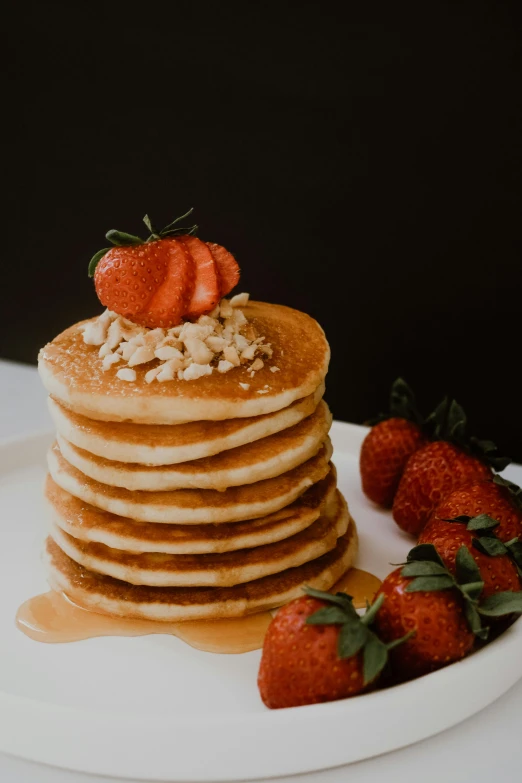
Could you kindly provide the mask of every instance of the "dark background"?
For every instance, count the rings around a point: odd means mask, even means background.
[[[100,310],[86,267],[92,253],[105,245],[104,232],[113,227],[139,234],[145,211],[160,225],[194,205],[202,239],[220,242],[233,251],[242,267],[241,287],[256,298],[285,303],[312,313],[324,326],[333,350],[327,397],[336,417],[359,422],[386,406],[389,383],[400,373],[408,379],[426,410],[447,391],[465,406],[476,434],[493,439],[522,461],[522,429],[520,413],[520,343],[522,160],[522,74],[520,2],[439,3],[225,2],[145,3],[135,11],[121,3],[22,3],[8,31],[10,49],[4,127],[11,134],[2,151],[7,168],[4,187],[12,215],[4,215],[0,356],[35,363],[38,347],[68,325]]]

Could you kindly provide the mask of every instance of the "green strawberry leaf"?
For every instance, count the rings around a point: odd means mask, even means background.
[[[509,542],[507,542],[506,547],[510,555],[518,567],[522,568],[522,542],[517,537]]]
[[[473,438],[473,439],[476,444],[484,454],[491,454],[497,450],[496,444],[492,441],[483,439]]]
[[[461,441],[464,437],[467,423],[467,417],[462,407],[455,400],[451,400],[447,416],[447,427],[449,432],[450,438],[457,441]]]
[[[196,235],[199,227],[198,225],[194,225],[190,227],[180,227],[166,231],[162,231],[160,236],[163,238],[169,236],[192,235]]]
[[[522,592],[518,592],[506,591],[507,592],[497,593],[492,595],[487,598],[479,605],[478,610],[480,614],[489,617],[497,617],[512,613],[522,614]]]
[[[150,232],[150,236],[148,237],[147,242],[160,239],[160,236],[153,227],[150,219],[148,215],[146,215],[142,218],[144,223]]]
[[[416,403],[415,396],[410,386],[401,378],[397,378],[391,388],[389,405],[390,415],[393,417],[403,418],[422,426],[422,417],[417,408]]]
[[[484,587],[484,581],[479,581],[477,582],[471,582],[464,584],[460,586],[461,592],[472,601],[477,601],[481,594]]]
[[[348,618],[347,613],[340,606],[329,606],[321,608],[311,615],[307,617],[306,624],[314,625],[327,624],[345,624]]]
[[[472,582],[473,583],[482,581],[480,570],[475,561],[468,548],[463,545],[458,550],[456,558],[456,572],[457,582],[461,585]]]
[[[349,658],[357,654],[367,641],[369,632],[366,626],[359,622],[349,623],[343,624],[340,630],[338,640],[338,657],[341,659]]]
[[[98,264],[101,259],[111,248],[104,248],[93,255],[89,263],[88,270],[88,276],[92,278],[94,276],[96,268]]]
[[[444,564],[433,544],[421,544],[412,548],[408,554],[407,558],[407,562],[418,561],[432,561],[444,567]]]
[[[367,602],[367,608],[365,613],[361,619],[361,621],[364,625],[369,626],[373,622],[385,599],[385,595],[381,593],[370,607]]]
[[[353,615],[358,616],[353,606],[353,597],[345,593],[339,592],[334,595],[328,592],[318,590],[308,586],[303,587],[305,593],[311,597],[339,606],[346,610],[352,610]]]
[[[494,483],[508,490],[510,494],[512,500],[518,509],[522,511],[522,488],[502,476],[496,475],[493,479]]]
[[[363,671],[364,685],[366,685],[374,680],[380,673],[386,665],[388,658],[388,653],[386,645],[373,633],[369,633],[368,639],[364,647],[363,660]]]
[[[411,638],[415,636],[417,632],[416,629],[413,629],[404,636],[391,642],[386,644],[387,650],[389,651],[402,644]]]
[[[471,630],[475,635],[483,640],[486,640],[489,634],[489,628],[483,628],[480,616],[475,605],[471,601],[466,601],[465,606],[465,613],[467,621]]]
[[[477,539],[473,538],[472,542],[474,547],[484,554],[486,554],[493,557],[507,554],[508,550],[501,540],[492,536],[484,536]]]
[[[106,233],[106,237],[113,245],[120,246],[129,246],[139,244],[143,244],[143,240],[139,237],[123,232],[115,230],[110,230]]]
[[[491,530],[498,526],[499,522],[487,514],[483,513],[470,519],[467,525],[467,530],[472,531]]]
[[[443,590],[455,587],[454,579],[450,575],[443,574],[445,575],[431,576],[424,576],[415,578],[406,588],[406,592],[433,591]]]
[[[498,472],[502,471],[511,464],[512,460],[508,457],[504,457],[498,456],[500,457],[488,457],[487,464],[494,470]]]
[[[164,236],[165,234],[173,229],[183,220],[192,214],[194,208],[190,208],[187,212],[177,218],[162,229],[160,233],[161,236]]]
[[[447,570],[446,567],[435,562],[431,561],[413,561],[406,564],[401,571],[401,575],[405,577],[415,577],[447,574]]]

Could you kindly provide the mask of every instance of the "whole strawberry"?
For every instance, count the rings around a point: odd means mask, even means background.
[[[106,237],[114,246],[100,251],[93,256],[89,265],[89,275],[93,276],[98,297],[107,308],[142,326],[169,328],[179,324],[183,318],[194,319],[214,309],[220,298],[229,292],[239,280],[239,268],[233,256],[224,248],[214,243],[205,243],[194,236],[198,226],[185,228],[177,224],[193,211],[189,210],[186,214],[175,220],[159,232],[154,230],[147,215],[143,220],[151,233],[147,240],[127,233],[114,230],[107,232]]]
[[[403,471],[408,459],[425,441],[421,426],[422,418],[416,409],[413,391],[400,377],[392,386],[390,397],[390,417],[381,415],[364,440],[360,451],[360,469],[363,491],[370,500],[384,507],[391,507]]]
[[[265,639],[258,677],[258,685],[261,697],[266,706],[273,709],[299,706],[335,700],[355,695],[374,685],[387,662],[389,647],[381,642],[370,627],[383,602],[383,596],[360,618],[354,609],[351,597],[342,593],[332,595],[307,588],[308,595],[294,600],[279,610],[269,627]],[[402,642],[398,639],[391,647]]]
[[[491,480],[474,482],[452,492],[434,508],[430,519],[450,519],[461,516],[475,517],[481,514],[487,514],[499,523],[495,528],[495,534],[502,542],[507,542],[516,537],[522,539],[522,489],[513,483],[500,476],[496,476]]]
[[[475,517],[461,516],[451,519],[437,519],[433,515],[419,536],[419,543],[430,543],[435,547],[440,557],[451,573],[455,575],[457,571],[456,557],[461,546],[467,547],[479,569],[484,584],[481,597],[485,598],[499,592],[522,590],[522,581],[519,575],[517,538],[507,546],[495,535],[499,523],[485,513]]]
[[[443,401],[431,418],[434,437],[438,439],[424,446],[414,453],[408,462],[401,478],[393,504],[393,518],[402,529],[413,535],[418,536],[437,504],[444,500],[451,492],[469,483],[492,478],[492,468],[503,469],[510,461],[496,455],[496,447],[491,442],[465,437],[466,417],[461,407],[454,401]]]
[[[404,566],[395,570],[384,580],[378,593],[386,598],[375,620],[375,627],[381,639],[389,644],[403,637],[404,633],[412,633],[411,637],[403,644],[390,652],[391,665],[398,678],[403,680],[422,675],[461,659],[472,650],[476,637],[486,640],[490,629],[482,623],[499,617],[522,613],[522,592],[502,592],[483,598],[482,591],[484,586],[478,566],[467,548],[463,545],[457,550],[455,576],[448,569],[432,544],[422,544],[412,549]]]

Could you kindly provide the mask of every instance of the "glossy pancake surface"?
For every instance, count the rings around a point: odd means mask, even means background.
[[[280,475],[298,466],[316,454],[327,437],[332,421],[332,416],[325,402],[321,401],[314,413],[293,427],[246,445],[231,449],[214,456],[180,464],[160,466],[145,466],[136,464],[116,462],[99,457],[75,446],[59,435],[58,444],[65,459],[88,477],[105,484],[132,490],[161,491],[188,488],[224,490],[230,487],[253,483]]]
[[[48,466],[51,476],[59,486],[85,502],[117,515],[147,522],[185,524],[201,524],[240,521],[267,515],[285,507],[296,499],[309,487],[326,476],[329,470],[329,461],[333,450],[329,438],[317,454],[306,462],[280,476],[240,487],[232,487],[224,491],[186,489],[158,492],[134,491],[108,486],[89,478],[68,463],[61,454],[56,443],[48,452]]]
[[[191,381],[179,380],[145,383],[145,375],[153,364],[134,367],[138,376],[134,383],[118,379],[116,366],[104,372],[97,347],[84,344],[80,322],[66,330],[39,352],[39,372],[44,385],[50,394],[76,412],[94,419],[155,424],[163,424],[207,420],[221,420],[257,416],[285,408],[297,400],[312,394],[323,381],[328,368],[330,352],[323,330],[310,316],[287,307],[259,302],[250,302],[242,310],[259,335],[272,346],[273,355],[252,378],[247,366],[236,367],[225,374],[216,373]],[[278,372],[272,372],[270,367],[278,367]]]
[[[92,572],[77,564],[62,551],[52,538],[47,539],[44,556],[49,582],[54,590],[65,593],[77,605],[93,611],[117,616],[162,621],[177,621],[244,616],[255,612],[276,608],[301,595],[303,586],[307,585],[326,591],[353,565],[357,552],[357,532],[354,524],[350,524],[345,535],[339,538],[336,547],[315,560],[270,576],[230,587],[162,587],[138,586]]]
[[[349,522],[348,511],[343,497],[337,492],[323,514],[311,526],[291,537],[280,541],[248,549],[219,554],[203,554],[177,555],[157,553],[136,554],[110,548],[100,544],[86,543],[72,537],[57,526],[51,526],[51,536],[65,553],[76,562],[93,571],[137,585],[164,586],[230,586],[255,580],[313,560],[335,547],[338,538],[346,533]]]
[[[203,421],[169,425],[137,424],[126,422],[112,422],[90,419],[74,412],[51,397],[48,398],[49,410],[59,434],[78,447],[108,460],[149,465],[169,465],[209,457],[229,449],[233,449],[269,436],[295,425],[313,413],[324,393],[324,384],[320,384],[314,393],[292,403],[289,407],[265,415],[220,421]]]
[[[322,511],[335,492],[336,482],[335,469],[333,465],[326,477],[309,488],[291,504],[273,514],[241,522],[207,525],[182,525],[141,522],[118,516],[92,506],[75,497],[58,486],[48,474],[46,481],[45,495],[52,522],[73,537],[82,541],[104,544],[109,547],[135,553],[156,552],[175,554],[194,554],[228,552],[241,549],[259,546],[287,538],[300,532],[318,519]]]

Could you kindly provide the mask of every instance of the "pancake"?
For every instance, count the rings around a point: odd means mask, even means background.
[[[261,415],[286,408],[297,400],[312,394],[323,381],[328,369],[330,350],[322,329],[310,316],[288,307],[260,302],[249,302],[242,310],[257,332],[273,349],[273,357],[252,378],[247,366],[236,367],[224,375],[216,372],[193,381],[175,379],[164,383],[146,383],[145,375],[153,364],[135,366],[137,380],[131,383],[117,379],[118,367],[103,371],[97,348],[83,343],[82,327],[86,321],[71,326],[44,347],[39,354],[39,370],[44,386],[52,396],[82,415],[106,421],[129,421],[145,424],[174,424],[191,421],[234,419]],[[278,372],[271,372],[272,365],[279,368]],[[239,383],[248,384],[248,388],[241,387]]]
[[[109,460],[151,465],[167,465],[190,461],[215,455],[228,449],[232,449],[272,435],[296,424],[313,413],[324,393],[324,383],[312,394],[279,411],[259,416],[218,422],[204,421],[173,425],[147,425],[122,422],[117,423],[94,420],[73,412],[52,398],[48,397],[49,409],[58,433],[74,445],[91,453]]]
[[[67,329],[41,350],[39,356],[39,370],[44,386],[52,396],[78,413],[94,419],[154,424],[169,424],[206,420],[214,421],[257,416],[280,410],[313,393],[323,381],[328,369],[330,350],[323,331],[314,319],[299,311],[283,306],[250,301],[242,310],[257,332],[273,348],[273,356],[252,378],[246,366],[235,367],[226,374],[215,373],[192,381],[176,380],[146,384],[145,375],[152,365],[136,366],[137,380],[131,383],[118,379],[116,366],[104,372],[97,348],[83,343],[82,322]],[[271,372],[271,366],[278,367],[279,372]]]
[[[243,550],[218,554],[191,554],[179,555],[155,553],[136,554],[110,548],[102,544],[82,542],[69,535],[56,525],[51,525],[51,536],[65,553],[76,562],[88,569],[136,585],[163,586],[231,586],[251,581],[298,566],[317,558],[335,547],[338,538],[346,533],[349,522],[348,510],[343,496],[337,491],[324,513],[311,526],[291,537],[278,542]]]
[[[357,532],[354,524],[350,524],[345,535],[339,538],[336,547],[320,557],[302,565],[246,583],[229,587],[156,587],[132,585],[113,578],[94,573],[77,564],[62,551],[52,538],[47,539],[44,556],[49,582],[54,590],[65,593],[77,605],[96,612],[122,617],[163,621],[176,621],[238,617],[278,607],[301,595],[303,585],[309,585],[317,589],[328,590],[353,565],[357,552]]]
[[[146,522],[185,524],[204,524],[239,521],[264,516],[279,510],[296,500],[306,489],[327,475],[329,468],[328,462],[332,454],[331,442],[328,438],[317,454],[306,462],[280,476],[240,487],[232,487],[224,491],[187,489],[158,492],[134,491],[107,486],[87,477],[66,461],[55,443],[48,452],[48,465],[51,476],[59,486],[85,502],[117,515]]]
[[[335,492],[336,486],[336,474],[333,465],[326,477],[309,488],[295,501],[277,512],[257,519],[229,524],[209,525],[174,525],[140,522],[117,516],[85,503],[59,487],[48,474],[45,487],[45,497],[49,508],[51,521],[73,537],[82,541],[104,544],[109,547],[135,553],[156,552],[175,554],[194,554],[226,552],[258,546],[287,538],[303,530],[318,519],[322,511]]]
[[[130,490],[161,491],[188,488],[224,490],[230,487],[246,485],[281,475],[308,460],[318,452],[327,437],[332,421],[332,416],[325,402],[321,401],[314,413],[293,427],[267,437],[214,456],[180,464],[164,466],[146,466],[129,463],[116,462],[99,457],[75,446],[59,435],[57,440],[61,453],[68,462],[90,478],[105,484]]]

